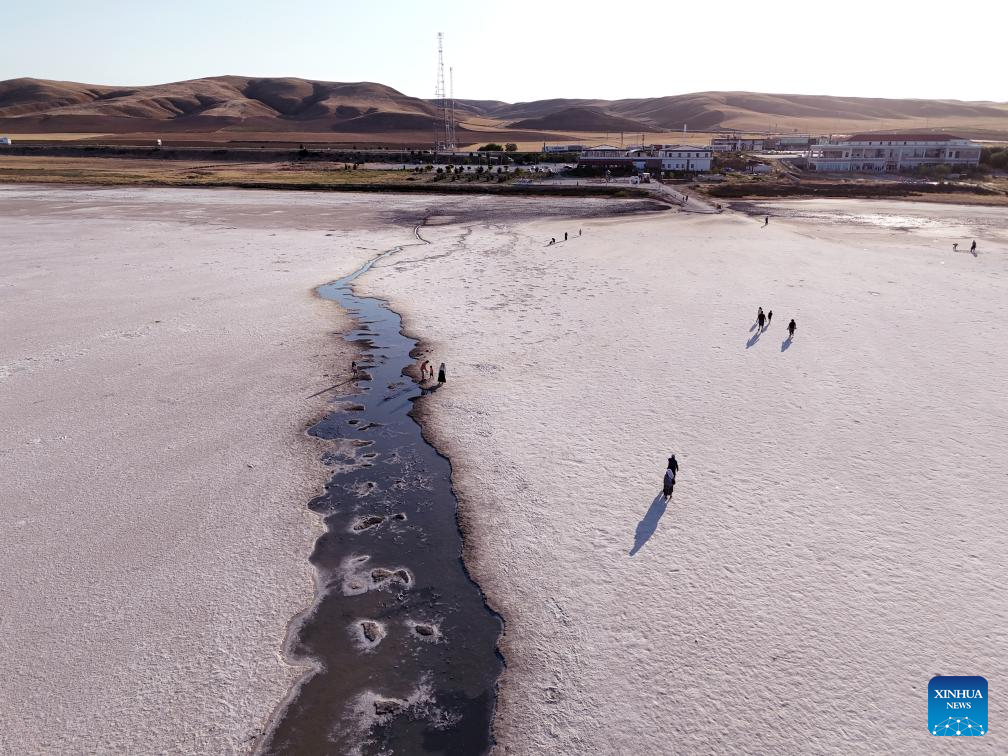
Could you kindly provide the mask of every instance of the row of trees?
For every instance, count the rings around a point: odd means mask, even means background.
[[[986,147],[981,149],[981,164],[997,170],[1008,170],[1008,148],[1002,148]]]
[[[478,148],[478,151],[487,152],[517,152],[518,147],[516,143],[507,143],[503,146],[497,143],[488,143]]]
[[[412,173],[434,172],[439,175],[444,174],[460,174],[469,173],[477,175],[481,175],[484,173],[490,173],[494,170],[492,167],[455,165],[450,164],[443,166],[435,166],[432,164],[417,166],[412,169]],[[498,174],[507,172],[504,167],[499,166],[495,169]]]

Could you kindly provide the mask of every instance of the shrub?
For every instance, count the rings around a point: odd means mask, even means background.
[[[981,164],[989,166],[994,169],[1003,170],[1008,170],[1008,148],[982,148],[980,160]]]

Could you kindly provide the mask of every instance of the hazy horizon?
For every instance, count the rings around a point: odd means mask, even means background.
[[[454,0],[417,4],[392,3],[376,8],[293,0],[282,8],[263,0],[207,5],[184,0],[166,9],[147,5],[126,7],[104,0],[84,5],[59,0],[47,6],[8,6],[0,33],[0,80],[27,77],[116,86],[142,86],[218,76],[287,77],[346,82],[365,81],[388,85],[408,95],[428,99],[434,96],[438,30],[445,33],[445,83],[453,66],[456,98],[521,102],[548,99],[631,99],[713,91],[879,98],[1007,102],[1008,90],[997,56],[1006,10],[970,0],[958,4],[954,13],[898,9],[855,0],[840,8],[817,9],[791,0],[774,0],[761,6],[732,2],[701,12],[670,10],[653,0],[636,4],[633,13],[604,14],[573,4],[541,6],[519,0],[502,9],[473,8]]]

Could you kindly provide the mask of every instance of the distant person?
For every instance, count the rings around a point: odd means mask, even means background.
[[[795,320],[791,319],[787,327],[789,335],[789,339],[793,339],[794,334],[797,326]]]
[[[566,231],[564,234],[564,241],[567,241],[568,239],[568,234]]]
[[[352,361],[352,366],[351,364],[352,372],[353,376],[356,377],[358,373],[359,369],[358,365],[356,361]]]
[[[772,320],[772,310],[767,311],[766,323],[766,327],[769,328]]]
[[[764,227],[766,227],[768,225],[769,221],[769,216],[765,216],[765,218]]]
[[[765,315],[761,307],[758,308],[757,321],[758,328],[762,331],[764,327],[765,323]]]
[[[439,385],[443,385],[446,381],[446,367],[444,361],[440,365],[438,373],[438,381]]]
[[[421,382],[426,381],[428,369],[432,372],[433,372],[428,360],[425,360],[421,365]]]
[[[582,231],[579,227],[578,234],[579,238],[582,235]]]
[[[976,256],[976,252],[977,244],[975,240],[973,240],[970,249],[971,255],[972,253],[975,257]]]
[[[958,250],[958,243],[953,243],[952,247],[954,252],[957,252]]]

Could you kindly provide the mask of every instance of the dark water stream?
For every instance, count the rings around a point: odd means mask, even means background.
[[[402,373],[417,342],[400,334],[401,320],[382,300],[354,296],[352,282],[397,247],[372,260],[353,274],[320,288],[318,293],[348,310],[357,326],[344,337],[363,349],[361,377],[346,384],[347,394],[334,397],[334,409],[308,432],[333,442],[326,459],[335,471],[323,494],[308,505],[323,516],[327,532],[319,539],[310,558],[319,576],[316,603],[290,637],[289,654],[315,660],[320,668],[297,687],[261,742],[259,752],[266,754],[483,754],[490,748],[496,682],[503,665],[495,646],[503,624],[485,605],[481,592],[464,569],[449,462],[425,442],[410,412],[422,389]]]

